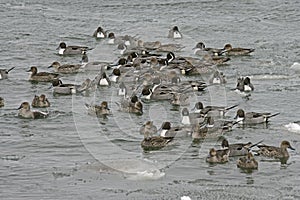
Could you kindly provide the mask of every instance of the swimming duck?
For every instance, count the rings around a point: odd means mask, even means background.
[[[109,107],[108,109],[108,105],[107,101],[102,101],[100,105],[90,105],[86,103],[85,105],[87,109],[88,114],[94,116],[100,117],[101,116],[105,116],[111,114]]]
[[[236,121],[240,124],[246,124],[244,125],[251,124],[249,125],[254,124],[267,123],[269,119],[270,118],[278,115],[279,113],[272,114],[270,113],[264,113],[254,112],[250,112],[244,113],[246,112],[242,109],[238,109],[237,111],[236,118],[235,116]]]
[[[249,48],[244,48],[236,47],[238,48],[233,48],[231,44],[225,44],[223,53],[226,55],[231,56],[237,56],[248,55],[253,52],[254,52],[255,49]]]
[[[211,163],[224,163],[228,162],[229,158],[229,156],[230,150],[228,149],[224,149],[216,150],[213,148],[211,148],[209,152],[209,154],[206,159],[206,162]]]
[[[177,26],[174,26],[173,28],[169,30],[168,38],[179,39],[183,38],[182,37],[182,35]]]
[[[114,68],[110,77],[110,79],[111,81],[117,83],[121,76],[121,70],[119,68],[115,68],[115,70]]]
[[[193,125],[192,130],[192,137],[194,140],[205,139],[205,138],[212,139],[216,139],[220,137],[227,129],[223,127],[225,126],[227,126],[222,123],[224,122],[217,121],[211,116],[207,116],[209,117],[205,117],[202,121],[200,117],[195,125]]]
[[[58,49],[57,47],[58,53],[60,55],[81,55],[89,49],[88,47],[82,46],[67,46],[65,42],[61,42],[59,45]]]
[[[165,147],[168,144],[174,139],[172,138],[167,138],[159,136],[154,136],[150,137],[145,135],[145,136],[142,142],[141,143],[141,147],[142,147],[144,151],[158,150]]]
[[[94,37],[98,39],[102,39],[107,37],[107,35],[106,30],[105,32],[103,28],[99,26],[95,31],[93,34],[93,38]]]
[[[194,48],[193,47],[194,53],[195,55],[199,55],[203,56],[208,54],[213,55],[217,55],[215,56],[221,55],[221,54],[224,50],[225,49],[210,48],[206,47],[204,43],[202,42],[198,42]]]
[[[217,69],[213,74],[209,80],[209,84],[225,84],[227,82],[226,79],[225,75],[221,72],[220,73]]]
[[[82,67],[82,65],[80,64],[64,64],[62,65],[58,62],[56,61],[52,63],[48,68],[49,68],[53,67],[55,72],[64,73],[75,73],[79,72],[79,71]]]
[[[8,77],[8,73],[16,67],[13,67],[7,70],[5,69],[0,69],[0,80],[5,79],[9,78]]]
[[[46,97],[45,94],[41,94],[40,96],[35,95],[31,105],[33,106],[31,107],[40,107],[38,108],[50,107],[50,103]]]
[[[23,102],[18,109],[19,111],[18,116],[24,118],[33,119],[44,118],[48,117],[49,113],[47,113],[39,111],[31,111],[30,108],[30,104],[27,102]]]
[[[147,135],[147,137],[151,137],[156,134],[158,130],[157,131],[157,127],[153,124],[153,121],[148,121],[140,127],[139,131],[141,135]]]
[[[292,149],[290,150],[295,150],[290,144],[288,141],[285,140],[281,142],[280,147],[271,146],[265,145],[260,145],[256,146],[260,149],[256,152],[260,155],[267,157],[269,157],[281,159],[288,158],[289,156],[289,152],[288,154],[287,148]]]
[[[239,79],[238,77],[236,89],[242,92],[250,92],[254,90],[254,86],[253,85],[250,81],[250,78],[248,77],[240,77]]]
[[[220,65],[225,63],[229,61],[230,59],[229,57],[219,56],[211,55],[207,54],[203,56],[203,59],[206,63],[214,65]]]
[[[58,78],[59,76],[59,74],[46,72],[38,72],[37,67],[33,66],[26,72],[31,72],[31,75],[29,79],[30,81],[47,82],[52,82],[53,80]]]
[[[208,106],[204,107],[202,102],[196,102],[195,105],[195,112],[200,113],[201,116],[204,117],[212,116],[217,117],[221,117],[225,116],[226,112],[227,112],[232,109],[238,106],[238,104],[229,107],[217,106]]]
[[[53,93],[54,94],[59,94],[66,95],[80,93],[84,92],[88,90],[92,87],[92,84],[90,79],[86,79],[81,85],[71,84],[64,84],[60,79],[56,79],[52,81]]]
[[[109,86],[111,85],[111,81],[110,80],[106,74],[107,73],[103,72],[103,68],[100,73],[94,78],[95,83],[97,83],[97,85],[102,86]]]
[[[164,122],[163,122],[160,129],[159,130],[159,135],[162,137],[168,138],[172,138],[176,136],[178,134],[179,136],[179,133],[186,133],[185,130],[184,130],[180,127],[171,127],[171,123],[167,121],[166,121]]]
[[[248,152],[246,156],[242,157],[237,160],[237,167],[242,169],[249,170],[258,169],[258,163],[255,159],[252,153],[250,152]]]
[[[227,139],[223,139],[221,144],[222,148],[228,148],[230,151],[229,157],[236,156],[243,156],[247,155],[249,151],[252,147],[256,146],[260,143],[263,141],[261,141],[255,144],[250,143],[252,142],[244,143],[239,143],[229,144],[228,140]]]
[[[4,107],[4,100],[1,96],[0,98],[0,108],[3,107]]]
[[[121,101],[121,105],[120,106],[121,110],[125,112],[134,113],[140,115],[144,114],[143,113],[143,106],[142,101],[141,103],[136,95],[133,96],[129,99],[124,99]]]

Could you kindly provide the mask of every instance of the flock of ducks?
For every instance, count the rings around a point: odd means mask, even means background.
[[[179,137],[190,137],[194,140],[202,140],[207,138],[218,139],[232,129],[234,125],[252,125],[264,123],[268,123],[269,119],[280,113],[273,114],[266,112],[246,112],[242,109],[237,109],[235,120],[226,120],[224,117],[229,110],[237,108],[238,104],[227,107],[210,105],[204,106],[202,102],[196,102],[193,110],[188,110],[189,101],[191,94],[203,92],[208,86],[218,84],[226,84],[226,77],[222,72],[217,70],[215,66],[225,64],[236,56],[245,56],[255,51],[251,48],[235,48],[228,43],[222,49],[206,47],[203,42],[198,42],[193,49],[195,57],[183,57],[177,55],[184,47],[179,44],[163,44],[159,41],[150,42],[140,40],[128,35],[116,37],[114,33],[110,33],[99,26],[93,34],[97,40],[101,40],[109,45],[115,45],[120,53],[119,59],[113,62],[89,62],[88,55],[90,48],[83,46],[67,46],[65,42],[61,42],[57,49],[57,54],[61,56],[81,56],[83,61],[79,64],[62,64],[56,61],[48,67],[53,68],[55,72],[39,72],[37,67],[33,66],[27,71],[31,73],[29,80],[33,82],[50,82],[54,95],[65,95],[80,94],[85,95],[96,90],[100,87],[110,87],[117,90],[121,100],[118,104],[121,112],[126,112],[140,115],[144,113],[144,103],[149,104],[153,101],[167,101],[175,107],[179,107],[181,111],[181,126],[173,127],[169,121],[164,121],[159,129],[149,119],[138,131],[145,136],[141,143],[141,147],[146,151],[158,150],[170,145]],[[260,142],[253,144],[251,142],[245,143],[230,144],[224,138],[220,149],[210,148],[206,161],[210,163],[223,163],[228,162],[230,156],[239,156],[237,167],[244,169],[258,169],[258,163],[253,155],[254,151],[257,155],[287,160],[289,156],[287,148],[294,149],[288,141],[282,141],[279,147],[264,145]],[[59,78],[65,74],[74,74],[86,71],[95,71],[99,73],[92,79],[87,79],[81,84],[64,84]],[[87,114],[98,117],[106,117],[112,114],[107,101],[102,101],[99,105],[85,104]],[[20,106],[18,116],[24,118],[35,119],[48,117],[50,113],[30,110],[30,102],[23,102]],[[239,77],[235,90],[248,96],[255,89],[249,77]],[[31,104],[33,108],[45,108],[51,105],[46,96],[43,94],[39,96],[35,95]],[[178,27],[174,26],[168,33],[168,37],[173,41],[179,41],[183,36]],[[0,69],[0,79],[7,79],[10,70]],[[4,99],[0,97],[0,107],[4,107]],[[204,81],[203,77],[208,77]]]

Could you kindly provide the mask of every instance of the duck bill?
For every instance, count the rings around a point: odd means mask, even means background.
[[[295,150],[295,147],[294,149],[291,145],[289,148],[289,149],[294,150]]]
[[[52,68],[54,66],[51,65],[49,66],[48,67],[48,68]]]
[[[31,72],[31,69],[27,70],[25,71],[27,72]]]
[[[21,105],[16,109],[19,110],[22,108],[22,105]]]

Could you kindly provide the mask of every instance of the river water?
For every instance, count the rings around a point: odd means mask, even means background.
[[[5,99],[5,107],[0,109],[0,199],[179,199],[183,196],[188,196],[192,199],[300,199],[300,191],[299,165],[300,134],[299,128],[289,129],[285,127],[300,118],[300,74],[289,67],[295,62],[299,62],[300,50],[300,2],[295,0],[287,1],[272,0],[268,1],[212,1],[190,1],[170,0],[161,2],[156,0],[143,2],[134,0],[129,2],[88,0],[84,1],[33,0],[29,1],[2,1],[0,3],[0,18],[1,68],[16,68],[9,73],[9,79],[1,80],[0,96]],[[190,98],[194,101],[201,100],[206,105],[232,105],[236,104],[248,111],[267,111],[273,113],[280,112],[279,116],[273,117],[267,127],[257,126],[242,128],[237,126],[225,136],[231,142],[256,142],[264,139],[264,143],[278,146],[282,140],[288,140],[296,150],[291,152],[287,165],[257,157],[259,169],[248,174],[236,167],[236,158],[231,158],[228,163],[220,165],[209,165],[204,161],[211,147],[219,148],[219,142],[206,140],[200,143],[193,143],[189,137],[178,139],[175,146],[151,153],[144,153],[139,145],[143,137],[138,132],[139,127],[150,118],[158,128],[162,121],[168,120],[175,124],[180,124],[180,113],[172,108],[168,102],[157,102],[145,103],[143,116],[138,116],[118,111],[117,85],[98,89],[95,93],[88,96],[75,95],[71,96],[53,96],[48,84],[33,84],[28,81],[28,70],[30,66],[36,66],[42,71],[49,71],[47,67],[54,61],[65,63],[79,63],[82,57],[61,57],[56,54],[56,49],[61,40],[71,45],[85,45],[94,49],[87,53],[91,61],[102,61],[113,62],[119,57],[115,46],[107,45],[105,41],[95,40],[91,35],[98,26],[121,35],[130,34],[147,41],[175,42],[166,38],[169,29],[176,24],[185,37],[177,42],[185,46],[180,55],[193,56],[193,47],[201,40],[210,47],[222,48],[225,43],[231,43],[235,46],[255,48],[255,52],[250,56],[232,58],[228,64],[217,67],[227,76],[227,85],[208,87],[205,93],[197,93]],[[27,120],[16,117],[17,109],[22,101],[32,101],[34,95],[45,93],[52,104],[49,110],[51,114],[49,118],[42,120]],[[87,115],[83,103],[96,103],[108,100],[113,114],[104,120]],[[237,75],[250,76],[256,89],[247,101],[230,89],[235,87]],[[94,78],[95,73],[88,72],[75,75],[66,75],[61,79],[65,82],[80,82],[86,78]],[[228,118],[233,118],[235,114],[235,110],[228,112]]]

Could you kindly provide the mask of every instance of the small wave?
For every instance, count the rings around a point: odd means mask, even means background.
[[[279,74],[263,74],[259,75],[249,76],[251,79],[256,80],[272,80],[285,79],[289,79],[290,77],[289,75]]]
[[[297,72],[300,72],[300,63],[296,62],[294,63],[293,64],[290,68],[291,69]]]
[[[298,133],[300,133],[300,125],[297,123],[290,123],[286,125],[283,125],[289,130],[287,131]]]
[[[164,174],[166,173],[159,171],[161,170],[155,170],[149,171],[151,170],[147,170],[143,171],[137,172],[135,174],[127,175],[127,179],[134,180],[156,180],[161,178],[166,175]]]

